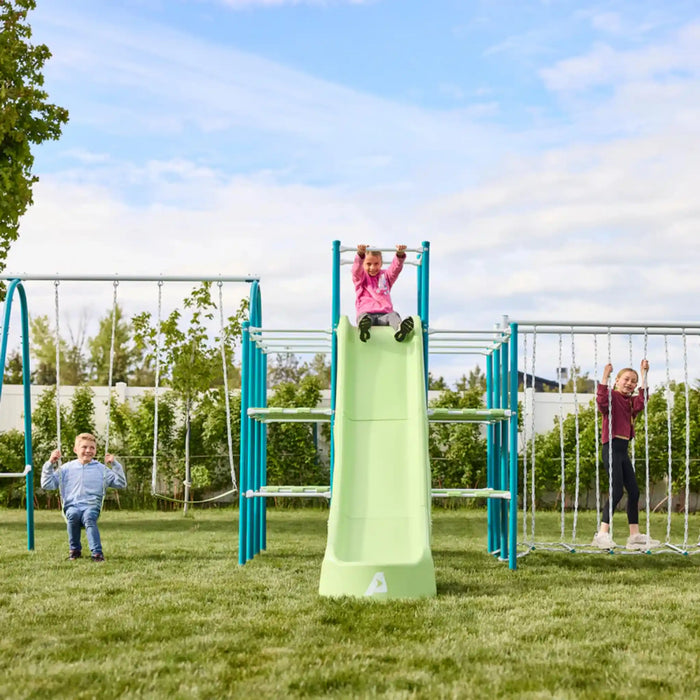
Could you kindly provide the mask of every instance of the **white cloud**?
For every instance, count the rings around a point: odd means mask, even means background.
[[[508,147],[511,136],[482,122],[499,107],[494,101],[467,109],[444,112],[421,108],[362,92],[316,77],[229,46],[217,45],[158,25],[124,26],[66,13],[43,16],[44,32],[51,28],[53,58],[49,67],[53,98],[70,108],[71,120],[66,133],[89,129],[116,138],[180,142],[182,149],[227,163],[230,171],[244,171],[261,162],[266,168],[287,169],[297,178],[316,181],[372,184],[410,177],[419,187],[429,187],[436,181],[428,167],[439,168],[457,178],[466,163],[486,162]]]
[[[700,68],[700,24],[691,24],[681,29],[666,42],[629,50],[620,50],[599,42],[589,53],[560,61],[552,67],[541,70],[541,75],[546,85],[550,90],[567,92],[583,91],[602,86],[614,86],[621,82],[638,81],[692,76],[696,77]]]
[[[607,43],[543,69],[539,76],[560,101],[561,115],[544,112],[538,130],[517,122],[508,133],[495,125],[475,126],[472,118],[486,119],[501,106],[495,101],[463,111],[427,110],[359,92],[246,53],[150,25],[133,32],[78,16],[53,17],[55,67],[52,75],[71,97],[72,126],[78,135],[86,125],[109,137],[143,137],[143,153],[83,145],[60,153],[71,167],[41,177],[33,206],[7,262],[9,271],[80,273],[261,275],[265,324],[325,329],[330,325],[331,242],[432,243],[431,308],[434,326],[460,328],[491,327],[504,313],[516,318],[697,319],[700,208],[696,183],[700,154],[695,147],[700,116],[698,25],[690,25],[668,40],[624,50]],[[395,287],[394,302],[404,314],[415,309],[415,274],[410,268]],[[111,300],[109,287],[93,295],[67,291],[66,304],[94,303],[93,315],[103,313]],[[124,285],[122,292],[134,308],[154,301],[154,290],[132,291]],[[343,310],[352,317],[353,301],[348,267],[341,268]],[[149,150],[150,141],[172,136],[172,156],[160,157]],[[245,168],[235,162],[260,144],[269,148],[259,162]],[[52,308],[52,288],[30,297],[31,308]],[[613,37],[618,18],[610,16],[596,20]],[[186,147],[193,137],[203,139],[187,154]],[[226,140],[241,132],[245,135],[232,147]]]

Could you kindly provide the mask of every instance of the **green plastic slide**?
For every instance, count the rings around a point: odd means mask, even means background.
[[[436,585],[430,542],[431,490],[428,451],[428,428],[423,367],[423,350],[419,319],[414,317],[416,330],[402,343],[396,342],[391,327],[372,327],[370,339],[365,343],[360,341],[356,329],[342,316],[338,329],[337,387],[334,429],[334,477],[326,550],[321,572],[319,591],[320,595],[384,598],[416,598],[436,595]]]

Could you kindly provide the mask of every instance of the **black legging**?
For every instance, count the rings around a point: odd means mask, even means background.
[[[633,466],[628,454],[628,440],[620,438],[612,438],[612,482],[613,512],[621,500],[623,493],[623,486],[627,493],[627,518],[630,525],[638,525],[638,503],[640,494]],[[609,446],[606,442],[603,446],[603,460],[606,474],[610,474],[609,461]],[[610,524],[609,503],[609,497],[603,508],[602,519],[604,523]]]

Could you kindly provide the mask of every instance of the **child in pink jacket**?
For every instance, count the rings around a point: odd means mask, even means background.
[[[361,341],[366,342],[370,337],[370,326],[391,326],[395,331],[394,338],[401,343],[414,329],[413,319],[409,316],[402,321],[398,313],[394,311],[390,295],[391,288],[401,272],[406,256],[406,245],[396,245],[396,253],[388,269],[384,270],[381,250],[367,250],[367,245],[358,245],[352,268],[352,277],[356,292],[356,307],[357,321]]]

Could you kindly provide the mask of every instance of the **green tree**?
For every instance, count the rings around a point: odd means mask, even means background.
[[[90,432],[96,434],[95,424],[94,393],[89,386],[81,386],[76,388],[68,407],[61,401],[60,412],[61,442],[59,446],[65,462],[73,458],[73,449],[75,436],[82,432]],[[56,410],[56,387],[49,387],[40,395],[32,414],[32,441],[35,461],[40,462],[44,460],[57,445],[58,432]]]
[[[327,483],[329,478],[329,470],[319,457],[314,437],[313,424],[303,423],[271,423],[268,427],[267,448],[267,471],[269,484],[291,484],[298,485]],[[318,377],[306,376],[299,382],[286,382],[278,384],[268,402],[270,406],[287,407],[315,407],[319,402],[321,397]]]
[[[308,371],[310,375],[317,377],[319,381],[319,385],[321,389],[330,389],[331,381],[331,367],[327,360],[327,356],[322,353],[317,353],[308,365]]]
[[[44,79],[42,70],[51,53],[46,45],[31,45],[31,28],[27,22],[27,14],[37,6],[35,0],[4,0],[0,5],[0,23],[2,27],[0,34],[0,181],[2,189],[0,199],[0,270],[4,268],[9,247],[19,236],[19,220],[33,202],[33,185],[39,180],[32,172],[33,163],[32,146],[48,140],[57,140],[60,136],[62,127],[68,120],[68,111],[47,101],[48,95],[43,89]]]
[[[217,307],[212,298],[210,282],[204,282],[185,298],[183,305],[190,315],[189,321],[185,320],[179,309],[175,309],[168,318],[162,321],[158,330],[151,322],[150,314],[144,313],[134,318],[135,338],[138,347],[150,349],[150,353],[154,353],[158,336],[162,338],[160,351],[163,383],[171,388],[181,405],[184,417],[184,442],[185,464],[184,488],[185,512],[187,512],[192,480],[190,456],[191,448],[193,410],[202,396],[220,381],[222,364],[220,346],[222,338],[216,335],[211,343],[209,329],[215,320]],[[223,341],[226,347],[227,362],[232,363],[236,344],[240,338],[242,320],[248,307],[244,300],[235,315],[228,318],[223,331]]]
[[[4,384],[13,385],[19,385],[23,384],[23,362],[22,353],[18,350],[13,350],[8,355],[8,356],[3,379]]]
[[[94,391],[88,386],[83,385],[76,387],[71,401],[71,405],[68,417],[68,428],[73,438],[80,433],[88,432],[96,435],[95,418]]]
[[[436,378],[430,371],[428,374],[428,389],[431,391],[444,391],[449,389],[449,386],[445,380],[442,376]]]
[[[546,493],[552,494],[556,502],[560,502],[562,463],[564,471],[564,496],[572,504],[576,493],[576,473],[578,461],[579,503],[585,508],[585,503],[581,500],[594,485],[597,466],[595,456],[595,405],[589,405],[579,409],[578,422],[574,413],[564,417],[561,432],[559,416],[555,418],[553,430],[535,437],[535,486],[536,496],[541,497]],[[601,448],[599,444],[599,459],[602,459]],[[599,432],[601,423],[599,418],[598,427]]]
[[[155,419],[155,392],[149,392],[132,404],[127,402],[114,404],[112,408],[110,428],[110,451],[123,457],[125,467],[128,471],[128,490],[125,496],[132,499],[136,505],[141,506],[152,503],[151,489],[153,442]],[[181,452],[176,441],[176,398],[170,390],[159,394],[158,401],[158,412],[157,489],[163,488],[173,493],[177,483],[181,483],[184,477],[182,467]]]
[[[42,385],[54,385],[56,381],[56,339],[55,328],[51,327],[48,316],[44,315],[30,319],[30,339],[31,353],[34,359],[32,375],[32,383]],[[87,363],[83,355],[82,349],[85,342],[85,323],[81,321],[79,329],[75,336],[71,331],[71,343],[66,342],[63,338],[59,339],[60,384],[64,385],[76,386],[85,382],[87,378]]]
[[[486,486],[486,440],[485,435],[479,424],[465,423],[434,423],[430,425],[429,440],[429,449],[431,460],[433,481],[438,488],[477,488]],[[478,374],[472,373],[472,381],[465,377],[458,383],[462,387],[459,391],[446,390],[435,400],[429,404],[433,407],[439,407],[456,409],[465,408],[484,408],[483,391],[478,380]]]
[[[474,390],[485,392],[486,390],[486,377],[481,368],[477,364],[474,369],[470,371],[469,376],[463,375],[455,384],[456,392],[466,392]]]
[[[30,318],[30,337],[31,353],[34,359],[32,375],[32,383],[42,385],[53,385],[56,381],[56,359],[55,334],[51,329],[47,315]]]
[[[60,340],[61,353],[60,360],[60,380],[63,385],[77,386],[87,382],[89,373],[88,363],[84,351],[87,339],[86,329],[87,323],[84,314],[79,319],[77,330],[68,325],[69,341]]]
[[[300,361],[299,357],[293,353],[277,353],[269,364],[268,369],[267,378],[268,386],[274,387],[278,384],[300,382],[308,373],[308,367]]]
[[[0,434],[0,463],[3,471],[21,474],[25,466],[24,443],[24,432],[13,429]],[[4,507],[19,504],[25,492],[25,479],[21,478],[0,479],[0,504]]]
[[[57,446],[57,440],[56,391],[55,387],[50,387],[41,394],[32,413],[32,443],[35,463],[40,464],[45,460],[53,449],[59,448],[64,456],[72,454],[73,443],[72,438],[65,429],[68,423],[68,411],[63,404],[60,408],[61,444]]]
[[[119,382],[128,382],[132,365],[137,351],[131,345],[131,325],[124,319],[121,307],[117,304],[113,312],[109,312],[100,320],[97,334],[88,340],[90,377],[92,382],[98,385],[108,385],[110,369],[110,355],[112,358],[112,384]],[[112,346],[113,314],[114,313],[114,350],[111,354]]]
[[[228,442],[226,404],[226,399],[223,386],[206,393],[194,408],[192,419],[191,442],[193,469],[193,488],[210,488],[224,491],[231,489],[232,481]],[[235,469],[239,463],[240,437],[240,394],[229,393],[230,426],[232,447],[231,451]],[[199,468],[199,476],[195,478],[194,467]]]

